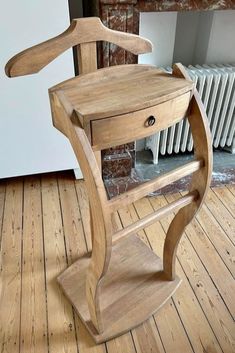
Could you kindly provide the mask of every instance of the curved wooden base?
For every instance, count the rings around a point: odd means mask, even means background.
[[[160,308],[168,300],[178,287],[181,281],[178,277],[172,281],[167,281],[163,272],[162,262],[160,258],[150,249],[134,234],[115,243],[112,250],[112,255],[108,271],[101,284],[100,299],[100,306],[104,329],[102,333],[97,332],[91,321],[86,298],[85,285],[86,272],[90,259],[90,253],[79,259],[58,277],[58,281],[71,302],[96,343],[101,343],[124,333],[137,326],[147,319]]]

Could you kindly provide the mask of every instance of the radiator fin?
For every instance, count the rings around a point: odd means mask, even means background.
[[[212,136],[213,148],[226,147],[231,147],[231,150],[234,150],[235,131],[235,64],[211,65],[191,65],[186,68],[190,76],[195,83],[200,96],[204,105],[208,119]],[[168,154],[193,151],[193,141],[188,121],[185,119],[175,125],[165,130],[161,131],[146,139],[146,148],[151,149],[153,153],[153,162],[157,164],[159,154],[163,155]],[[169,67],[165,68],[168,73],[173,70]]]

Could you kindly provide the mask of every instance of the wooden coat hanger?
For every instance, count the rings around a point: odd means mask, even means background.
[[[61,34],[48,40],[23,51],[11,58],[6,65],[5,70],[7,77],[13,77],[37,73],[57,57],[69,48],[86,43],[90,43],[98,41],[106,41],[115,44],[136,55],[153,51],[152,50],[152,43],[148,40],[140,37],[136,35],[117,31],[109,29],[102,24],[100,18],[96,17],[86,18],[73,19],[68,29]]]

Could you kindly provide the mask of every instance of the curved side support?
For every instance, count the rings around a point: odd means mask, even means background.
[[[199,196],[194,202],[180,210],[176,215],[171,223],[166,236],[163,253],[163,266],[167,279],[174,280],[175,276],[175,267],[177,247],[185,228],[192,220],[201,207],[208,190],[210,183],[212,171],[212,146],[209,126],[205,111],[199,95],[196,90],[193,94],[188,118],[192,133],[194,142],[194,154],[196,158],[200,158],[204,160],[204,166],[192,175],[190,191],[198,190]],[[186,71],[181,64],[176,64],[173,68],[173,75],[190,79]]]
[[[80,165],[86,182],[90,204],[91,214],[92,245],[92,255],[89,268],[87,273],[86,286],[86,292],[87,300],[92,321],[98,332],[103,332],[102,319],[100,315],[99,291],[101,279],[102,279],[107,271],[109,264],[111,255],[112,243],[112,232],[111,219],[110,215],[105,208],[105,204],[106,196],[99,168],[96,160],[87,138],[83,129],[73,125],[74,131],[74,137],[70,140],[76,155],[79,156]],[[82,143],[83,147],[87,147],[87,151],[85,151],[84,155],[86,159],[85,164],[89,164],[88,169],[81,164],[81,152],[77,152],[79,143]]]
[[[86,183],[88,195],[90,203],[91,217],[91,230],[96,233],[92,235],[92,255],[86,279],[86,293],[87,301],[92,321],[98,332],[102,332],[103,330],[102,319],[100,313],[99,296],[101,280],[107,271],[109,264],[111,255],[112,243],[112,234],[111,217],[105,206],[105,201],[107,200],[99,168],[96,160],[86,135],[83,129],[77,125],[73,123],[69,137],[75,153],[78,158],[79,155],[79,163]]]
[[[152,50],[152,45],[150,41],[137,35],[111,30],[103,25],[99,17],[93,17],[89,18],[81,18],[72,20],[71,24],[67,30],[59,35],[46,41],[25,50],[16,55],[7,62],[5,69],[6,75],[9,77],[13,77],[37,73],[57,57],[69,48],[85,43],[89,43],[99,41],[106,41],[117,45],[131,52],[136,55],[153,51]]]
[[[91,218],[91,230],[95,232],[92,236],[92,254],[89,267],[86,276],[86,293],[87,301],[92,322],[99,333],[103,331],[102,319],[100,313],[100,309],[99,294],[101,281],[107,271],[110,261],[112,245],[112,234],[111,215],[107,207],[107,198],[100,171],[94,154],[83,128],[80,127],[77,117],[72,117],[72,109],[63,102],[63,94],[50,93],[50,97],[52,109],[53,122],[56,127],[68,137],[72,146],[76,156],[79,160],[80,165],[85,181],[90,204]]]

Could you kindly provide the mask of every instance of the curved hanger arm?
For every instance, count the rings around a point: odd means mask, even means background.
[[[112,30],[104,26],[99,17],[93,17],[89,18],[81,18],[72,20],[71,24],[67,30],[61,34],[57,36],[23,51],[11,58],[6,65],[5,70],[7,77],[13,77],[31,74],[38,72],[52,61],[58,56],[71,47],[84,43],[100,41],[106,41],[115,44],[136,55],[153,51],[152,50],[152,44],[149,40],[142,38],[137,35]]]

